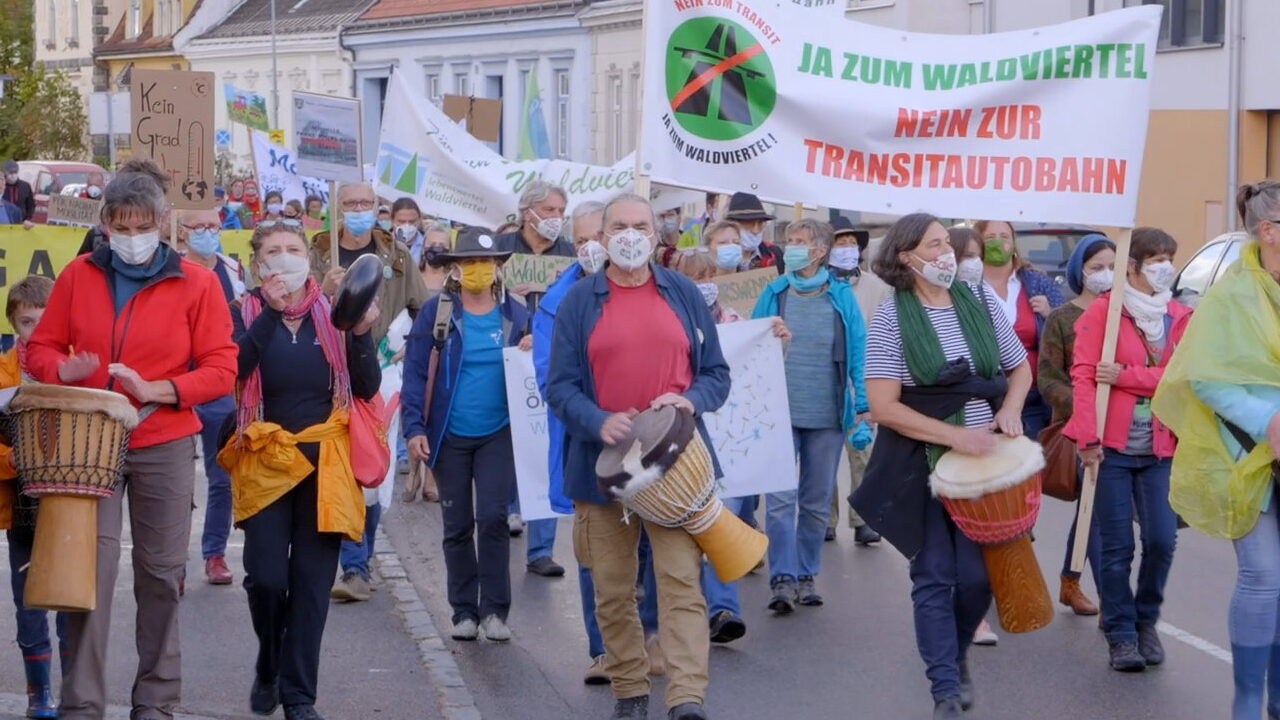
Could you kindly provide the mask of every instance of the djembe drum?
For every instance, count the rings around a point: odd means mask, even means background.
[[[967,455],[953,451],[945,453],[938,461],[930,480],[931,488],[965,536],[981,546],[1001,625],[1007,631],[1017,633],[1033,631],[1049,625],[1054,613],[1051,599],[1032,547],[1029,534],[1036,521],[1041,502],[1040,472],[1044,467],[1043,453],[1039,445],[1025,436],[1012,438],[999,436],[994,452],[981,456]]]
[[[15,462],[19,473],[21,493],[40,499],[31,561],[25,588],[25,604],[30,607],[66,611],[91,611],[96,605],[97,502],[111,495],[118,486],[131,432],[139,422],[138,413],[123,394],[102,390],[36,384],[24,386],[9,406]]]
[[[767,536],[750,527],[735,515],[726,511],[715,491],[714,469],[710,454],[696,427],[696,421],[691,413],[669,406],[642,412],[634,418],[631,432],[615,445],[602,450],[596,465],[599,487],[604,496],[620,500],[624,506],[645,520],[664,527],[681,528],[689,532],[708,559],[722,582],[733,582],[751,570],[764,555],[768,545]]]

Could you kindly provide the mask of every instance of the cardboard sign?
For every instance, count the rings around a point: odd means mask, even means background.
[[[215,85],[213,72],[161,71],[134,68],[132,76],[131,97],[132,148],[136,155],[152,159],[171,176],[167,199],[176,209],[210,209],[214,207],[214,129],[213,125]]]
[[[358,99],[295,91],[293,95],[293,130],[295,138],[294,146],[299,174],[348,183],[364,183],[363,160],[361,142],[361,107]]]
[[[564,270],[576,262],[576,258],[544,255],[534,255],[518,253],[512,255],[503,265],[504,283],[508,288],[515,288],[527,284],[532,292],[544,292]]]
[[[49,196],[48,211],[48,223],[84,226],[93,226],[98,224],[100,220],[100,211],[102,203],[101,199],[92,199],[58,194]]]
[[[775,268],[761,268],[759,269],[718,276],[712,279],[719,287],[719,302],[721,306],[732,308],[745,318],[751,318],[752,312],[764,288],[779,277]]]
[[[472,136],[485,142],[497,142],[500,136],[502,107],[501,100],[446,94],[443,98],[443,111],[453,121],[465,127]]]

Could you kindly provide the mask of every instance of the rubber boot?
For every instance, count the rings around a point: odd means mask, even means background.
[[[53,697],[51,685],[51,659],[24,659],[27,684],[28,707],[26,717],[40,719],[52,719],[58,717],[57,704]]]

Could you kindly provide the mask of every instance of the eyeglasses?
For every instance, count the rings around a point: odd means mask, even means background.
[[[220,226],[213,224],[191,225],[183,224],[182,227],[189,232],[212,231],[220,230]]]
[[[295,218],[284,218],[280,220],[268,219],[261,220],[258,224],[259,227],[272,227],[279,224],[292,228],[296,228],[301,226],[301,221]]]
[[[342,202],[342,209],[349,211],[354,210],[361,211],[370,210],[375,207],[375,202],[371,200],[350,200]]]

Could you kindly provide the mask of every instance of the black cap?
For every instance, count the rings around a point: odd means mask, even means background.
[[[468,258],[486,258],[505,259],[513,253],[509,250],[499,250],[496,241],[496,233],[486,228],[475,226],[469,226],[459,232],[453,250],[441,255],[441,261],[448,262]]]

